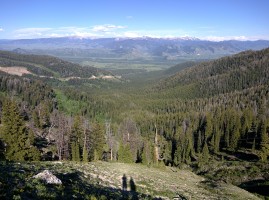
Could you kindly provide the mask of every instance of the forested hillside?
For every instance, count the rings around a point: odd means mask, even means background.
[[[267,85],[268,81],[269,49],[264,49],[264,50],[255,52],[251,51],[244,52],[230,57],[225,57],[214,61],[206,62],[199,64],[194,67],[187,69],[176,74],[162,81],[156,86],[156,90],[167,90],[173,88],[185,86],[186,88],[190,87],[194,89],[191,93],[195,93],[195,97],[206,97],[223,93],[228,93],[237,90],[242,90],[260,85]]]
[[[109,126],[113,126],[114,139],[118,146],[114,151],[114,158],[118,159],[118,148],[120,143],[131,148],[134,162],[142,161],[142,154],[148,151],[156,152],[147,147],[143,140],[150,141],[148,145],[158,149],[158,154],[147,160],[148,164],[158,158],[168,164],[177,165],[181,162],[197,161],[203,150],[213,154],[226,150],[236,151],[243,148],[249,150],[260,159],[266,160],[267,151],[265,142],[267,138],[268,96],[268,89],[269,49],[255,52],[251,51],[241,53],[234,56],[222,58],[214,61],[201,63],[193,67],[185,69],[170,77],[162,80],[151,89],[148,85],[145,89],[132,89],[128,90],[128,86],[119,85],[110,91],[106,89],[89,94],[84,87],[80,92],[69,87],[55,88],[56,92],[44,83],[26,78],[22,78],[1,74],[1,86],[2,94],[8,98],[29,104],[31,108],[26,119],[35,119],[34,126],[40,132],[47,132],[51,134],[56,127],[53,123],[55,111],[62,110],[68,119],[68,114],[77,115],[72,123],[67,125],[71,131],[74,123],[80,131],[84,122],[82,118],[98,119],[103,130],[104,122],[109,120]],[[2,52],[1,60],[10,66],[14,61],[38,63],[47,66],[51,61],[52,57],[30,56]],[[39,104],[46,104],[47,114],[47,125],[43,124],[40,110],[43,106]],[[134,133],[135,144],[131,144],[129,140],[124,140],[127,131],[129,138]],[[66,63],[54,57],[54,62],[59,61],[62,67]],[[82,137],[82,133],[78,132],[73,137]],[[67,133],[68,141],[71,133]],[[49,102],[45,97],[52,98]],[[111,151],[112,147],[106,150]],[[127,88],[122,90],[123,86]],[[80,141],[84,139],[76,139]]]
[[[89,66],[82,67],[80,65],[65,61],[55,57],[50,56],[38,55],[28,55],[15,53],[7,51],[0,51],[0,67],[24,67],[32,73],[36,75],[41,76],[60,78],[66,78],[70,77],[77,78],[90,78],[93,76],[108,75],[112,75],[109,72],[102,70]]]
[[[50,86],[50,81],[46,83],[29,77],[21,77],[8,75],[4,73],[0,73],[1,137],[2,159],[11,160],[60,160],[85,161],[101,160],[134,163],[142,163],[149,166],[167,165],[177,167],[188,165],[201,172],[212,162],[237,161],[264,163],[256,172],[256,176],[265,177],[268,165],[269,147],[269,49],[258,51],[250,51],[208,62],[199,63],[189,68],[183,70],[167,78],[143,86],[130,83],[113,83],[107,88],[95,88],[87,87],[87,80],[82,87],[78,81],[72,86]],[[37,63],[43,66],[50,66],[51,58],[40,56],[37,62],[31,56],[10,54],[2,51],[0,58],[2,65],[10,66],[17,62],[26,62]],[[70,76],[69,69],[74,68],[67,63],[54,57],[53,63],[58,63],[61,70],[56,71],[63,76]],[[72,75],[78,75],[83,72],[83,68],[78,68],[78,72]],[[250,177],[247,171],[242,172],[245,177]],[[231,176],[224,173],[225,177]]]

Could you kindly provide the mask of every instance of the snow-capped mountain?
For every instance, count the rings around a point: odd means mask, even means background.
[[[252,41],[239,41],[235,40],[215,42],[204,40],[200,40],[199,38],[184,36],[186,37],[170,38],[153,38],[149,37],[131,38],[83,38],[73,37],[51,38],[32,39],[10,40],[0,40],[0,49],[7,50],[13,50],[18,48],[22,49],[21,52],[25,52],[37,54],[48,54],[63,57],[80,57],[78,56],[93,58],[113,57],[131,59],[147,59],[176,60],[188,57],[199,57],[202,59],[214,58],[226,55],[234,54],[243,51],[251,49],[252,50],[257,50],[269,47],[269,41],[264,40]]]

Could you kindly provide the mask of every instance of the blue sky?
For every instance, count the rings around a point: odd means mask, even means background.
[[[217,40],[237,39],[246,40],[269,39],[269,0],[1,0],[0,5],[0,39],[18,39],[33,38],[56,37],[70,36],[85,37],[140,37],[144,36],[155,37],[180,37],[184,36],[197,37],[202,39]]]

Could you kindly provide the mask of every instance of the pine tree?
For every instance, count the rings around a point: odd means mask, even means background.
[[[220,152],[219,151],[219,147],[220,145],[221,135],[220,131],[217,127],[215,131],[214,144],[214,153]]]
[[[212,120],[212,116],[209,112],[206,116],[206,120],[205,135],[205,140],[206,140],[212,135],[213,129]]]
[[[257,130],[257,126],[256,121],[253,120],[250,128],[248,134],[247,132],[247,137],[248,141],[252,144],[252,149],[254,152],[256,148],[256,144]]]
[[[240,122],[240,118],[235,112],[232,114],[234,118],[233,117],[234,122],[233,120],[233,126],[231,128],[231,137],[230,146],[231,150],[235,151],[235,150],[238,146],[238,142],[240,138],[240,130],[241,126]]]
[[[39,117],[37,113],[38,112],[34,110],[32,113],[32,116],[34,124],[35,127],[40,128],[40,122]]]
[[[197,146],[197,151],[199,154],[202,150],[202,139],[201,132],[199,129],[198,133]]]
[[[28,132],[26,128],[25,123],[19,113],[18,108],[15,102],[11,101],[6,101],[3,106],[2,116],[1,120],[2,124],[0,131],[0,136],[3,140],[6,145],[5,157],[9,160],[21,160],[19,161],[28,160],[40,160],[40,153],[37,148],[33,146],[34,138],[33,134]]]
[[[202,154],[203,162],[207,163],[209,159],[209,152],[207,143],[205,142],[202,152]]]
[[[82,134],[82,130],[80,117],[78,116],[76,116],[74,120],[74,123],[71,129],[71,151],[72,161],[81,161],[81,154],[80,156],[81,149],[82,143],[81,145],[82,140],[81,138]]]
[[[76,161],[76,156],[77,158],[76,153],[76,146],[75,142],[72,142],[71,145],[71,157],[72,161]]]
[[[124,143],[120,142],[118,153],[118,161],[121,162],[128,163],[132,163],[133,161],[131,150],[129,144],[124,145],[122,144]]]
[[[185,140],[185,152],[184,150],[185,155],[184,158],[185,158],[184,160],[188,165],[191,161],[191,157],[194,153],[193,143],[192,138],[192,131],[189,129],[187,132],[187,138]]]
[[[172,141],[168,141],[166,142],[165,143],[164,150],[164,154],[163,156],[166,164],[171,163],[172,163]]]
[[[88,162],[89,161],[88,158],[88,152],[86,147],[84,145],[83,150],[83,162]]]
[[[179,166],[182,162],[182,158],[181,155],[182,151],[181,146],[180,144],[177,144],[177,146],[174,156],[174,162],[175,166]]]
[[[149,142],[145,140],[144,142],[142,156],[142,163],[148,165],[151,163],[152,163],[153,159],[153,145]]]
[[[93,125],[93,129],[90,135],[90,145],[90,158],[94,160],[101,160],[102,158],[105,147],[106,142],[105,139],[105,133],[104,129],[101,125],[101,124],[97,122]]]
[[[262,122],[261,125],[261,134],[260,151],[260,155],[261,161],[266,162],[267,160],[267,158],[269,154],[269,138],[267,128],[267,126],[265,122]]]
[[[230,146],[231,150],[235,151],[236,147],[237,149],[239,138],[240,140],[240,133],[239,128],[235,128],[235,129],[232,133],[231,137]]]

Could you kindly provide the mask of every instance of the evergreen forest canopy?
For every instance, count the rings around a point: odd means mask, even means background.
[[[1,85],[1,144],[2,159],[13,160],[70,160],[77,161],[104,160],[111,160],[123,162],[138,162],[153,165],[162,163],[173,166],[179,166],[183,163],[207,163],[211,158],[218,159],[230,159],[231,155],[240,153],[254,160],[267,161],[269,153],[269,111],[268,107],[269,89],[269,48],[259,51],[249,51],[207,62],[197,63],[159,81],[149,81],[138,84],[134,80],[130,82],[123,81],[115,82],[104,80],[95,82],[96,87],[92,87],[94,80],[80,79],[80,77],[67,81],[56,79],[57,77],[74,76],[88,77],[99,71],[93,68],[81,67],[77,65],[48,56],[22,55],[9,52],[0,52],[1,67],[25,67],[35,75],[20,76],[13,76],[2,72],[0,77]],[[56,78],[43,78],[37,74],[39,69],[51,71],[50,75]]]
[[[248,51],[211,61],[198,63],[187,63],[186,68],[170,76],[175,69],[154,75],[148,73],[130,81],[123,79],[116,81],[101,79],[87,79],[92,76],[105,75],[115,76],[111,72],[100,71],[92,67],[83,67],[49,56],[25,55],[0,51],[0,67],[23,67],[32,73],[22,76],[15,76],[0,71],[0,94],[1,122],[0,127],[1,149],[1,159],[8,160],[67,160],[88,162],[94,160],[116,161],[130,163],[142,163],[148,165],[159,165],[163,164],[178,167],[184,164],[202,166],[213,160],[242,160],[267,162],[269,151],[269,48],[258,51]]]

